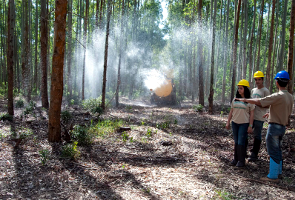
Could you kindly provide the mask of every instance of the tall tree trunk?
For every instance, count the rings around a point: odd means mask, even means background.
[[[120,44],[119,50],[120,48],[119,57],[118,69],[117,80],[116,95],[115,99],[116,103],[116,107],[120,106],[119,105],[119,89],[121,81],[121,73],[120,75],[122,59],[123,48],[124,32],[124,16],[125,6],[125,2],[126,1],[122,0],[122,8],[121,21],[121,25],[120,42],[119,46]]]
[[[68,44],[67,61],[67,66],[68,64],[67,70],[68,68],[67,75],[67,87],[68,91],[67,92],[69,96],[69,99],[73,98],[72,97],[72,77],[71,73],[72,63],[72,23],[72,6],[73,0],[68,0],[69,9],[68,16]]]
[[[100,27],[99,26],[99,14],[98,16],[99,12],[99,4],[100,0],[98,0],[96,1],[96,5],[95,20],[96,28]]]
[[[37,93],[39,88],[38,87],[38,80],[37,82],[38,76],[38,1],[36,1],[36,7],[35,24],[35,63],[34,78],[34,82],[36,90],[36,94]]]
[[[247,42],[246,44],[247,39],[247,35],[248,19],[248,1],[246,0],[244,0],[244,6],[245,12],[244,10],[245,17],[244,15],[245,22],[244,26],[243,41],[243,73],[242,78],[245,79],[246,79],[247,63],[246,53],[247,51]]]
[[[14,68],[14,59],[13,61],[14,54],[14,50],[13,52],[14,47],[13,42],[14,44],[14,33],[15,17],[14,0],[9,0],[8,11],[8,19],[7,23],[8,27],[7,41],[8,46],[7,51],[7,60],[8,80],[8,114],[10,115],[14,115],[13,99],[14,75],[13,66]]]
[[[29,54],[29,19],[28,6],[29,2],[28,1],[24,1],[24,43],[22,53],[22,79],[23,85],[22,89],[25,97],[29,102],[30,100],[30,91],[29,93],[30,87],[30,73]]]
[[[265,48],[265,54],[264,56],[263,54],[263,59],[262,66],[260,71],[265,72],[265,71],[266,56],[265,55],[266,55],[269,49],[268,48],[268,44],[267,46],[268,41],[267,39],[269,36],[268,37],[269,33],[269,26],[270,22],[269,20],[271,12],[270,10],[271,6],[270,8],[271,3],[269,1],[268,6],[268,11],[267,26],[266,38],[264,41],[265,45],[264,44]]]
[[[224,54],[224,61],[223,76],[222,93],[222,104],[226,103],[225,102],[225,92],[226,80],[226,76],[228,61],[228,29],[229,13],[229,6],[230,0],[228,0],[227,3],[227,9],[226,26],[226,33],[225,37]]]
[[[257,59],[256,67],[256,71],[258,71],[260,66],[260,48],[261,38],[262,32],[263,18],[264,2],[264,0],[262,0],[260,10],[260,16],[259,31],[258,46],[257,58],[256,61]]]
[[[273,0],[272,11],[271,21],[270,34],[269,42],[268,55],[268,62],[266,72],[266,86],[269,90],[270,82],[270,77],[271,60],[273,44],[273,36],[274,22],[275,8],[276,0]]]
[[[294,32],[295,14],[295,0],[292,0],[291,9],[290,27],[290,36],[289,40],[288,55],[288,62],[287,67],[288,65],[288,71],[290,78],[289,84],[288,85],[288,89],[289,93],[293,94],[294,88],[294,83],[293,85],[294,80],[294,76],[293,72],[294,72],[293,68],[294,64],[293,58],[294,36]]]
[[[284,60],[285,54],[284,56],[285,46],[285,39],[286,22],[287,8],[288,0],[285,0],[283,15],[282,21],[282,25],[281,42],[281,46],[278,62],[278,67],[279,71],[283,70],[284,68]]]
[[[210,87],[210,92],[208,100],[209,104],[209,114],[213,114],[213,98],[214,92],[213,88],[214,80],[214,61],[215,43],[215,36],[216,22],[217,4],[217,0],[215,0],[214,3],[214,7],[213,24],[212,42],[211,65],[211,70]]]
[[[82,81],[82,100],[84,100],[85,96],[85,73],[86,57],[87,41],[87,26],[88,22],[89,8],[89,0],[86,0],[86,12],[84,20],[84,32],[83,36],[84,50],[84,57],[83,64]]]
[[[99,28],[102,29],[102,22],[103,10],[104,0],[101,0],[100,7],[100,11],[99,24]]]
[[[253,64],[253,55],[252,51],[253,49],[254,33],[255,28],[256,12],[256,0],[254,0],[254,7],[253,20],[251,34],[249,49],[249,82],[251,87],[253,82],[252,75],[252,70],[254,65]],[[255,59],[255,56],[254,57]]]
[[[199,104],[203,105],[204,107],[204,82],[203,75],[204,77],[203,66],[203,45],[201,39],[199,39],[198,42],[198,52],[197,50],[199,57],[199,91]],[[202,24],[202,0],[199,0],[198,9],[198,15],[199,19],[198,19],[200,27]]]
[[[55,0],[55,8],[54,37],[54,48],[52,62],[51,90],[50,95],[50,107],[49,111],[48,134],[48,138],[49,142],[59,142],[61,139],[61,132],[60,119],[61,107],[63,92],[63,78],[64,56],[65,44],[66,26],[67,4],[67,0]]]
[[[3,74],[2,79],[5,85],[6,85],[7,79],[7,69],[5,63],[7,63],[7,59],[5,55],[7,55],[7,51],[6,48],[8,44],[7,38],[2,36],[7,35],[6,34],[6,32],[9,30],[6,30],[7,26],[6,9],[6,5],[5,0],[3,0],[4,9],[2,10],[4,10],[3,15],[4,16],[3,21],[4,24],[3,31],[1,39],[2,37],[3,39],[2,45],[3,49],[3,54],[2,53],[3,57],[2,74],[2,76]]]
[[[40,27],[41,37],[41,64],[42,74],[41,87],[42,103],[42,107],[44,108],[48,108],[49,106],[48,97],[47,78],[47,72],[48,58],[47,54],[48,42],[48,35],[47,37],[48,29],[48,14],[46,6],[47,2],[47,0],[41,0],[41,23]]]
[[[239,27],[240,29],[240,38],[238,42],[239,46],[239,52],[237,56],[238,60],[236,61],[238,62],[237,67],[237,79],[240,80],[242,76],[242,56],[243,44],[242,40],[243,42],[243,29],[244,23],[243,25],[244,21],[244,8],[243,4],[244,5],[243,0],[241,7],[242,5],[241,18],[241,26]]]
[[[236,70],[237,54],[237,50],[238,36],[239,20],[241,4],[241,0],[238,0],[238,3],[236,15],[236,21],[234,41],[233,54],[233,70],[232,79],[231,96],[231,101],[234,97],[236,86]]]
[[[107,70],[108,52],[108,42],[109,32],[110,31],[109,29],[111,13],[111,0],[108,0],[108,6],[107,21],[106,34],[105,45],[104,62],[103,79],[102,96],[102,102],[101,106],[104,111],[105,109],[105,104],[106,86],[106,80]]]

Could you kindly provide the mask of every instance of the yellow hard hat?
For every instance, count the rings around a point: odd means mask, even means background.
[[[264,77],[264,76],[263,72],[259,71],[258,71],[254,73],[254,77],[252,78],[255,78]]]
[[[250,87],[249,82],[247,80],[243,79],[242,80],[241,79],[237,85],[240,86],[245,86]]]

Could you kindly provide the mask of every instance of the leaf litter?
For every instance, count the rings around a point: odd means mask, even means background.
[[[74,161],[61,156],[61,149],[64,143],[48,144],[47,135],[47,116],[44,110],[36,117],[31,116],[29,122],[16,113],[14,124],[7,121],[0,121],[1,132],[0,153],[0,199],[142,199],[294,199],[295,193],[295,148],[294,144],[295,136],[295,128],[294,113],[291,118],[291,125],[283,139],[283,154],[284,160],[283,179],[277,184],[260,182],[259,178],[268,175],[269,161],[264,138],[262,143],[259,160],[254,163],[248,163],[244,169],[228,166],[233,156],[233,145],[232,132],[224,129],[227,118],[227,112],[221,112],[221,106],[216,106],[215,115],[209,115],[206,110],[198,114],[188,102],[181,107],[158,107],[127,104],[117,109],[112,108],[99,118],[113,120],[123,120],[126,126],[131,127],[131,131],[126,131],[124,141],[121,132],[115,131],[96,138],[90,146],[79,146],[80,156]],[[72,110],[73,124],[85,125],[96,124],[98,116],[94,116],[78,107]],[[11,134],[11,128],[23,130],[32,130],[33,134],[29,134],[16,146],[16,142]],[[40,151],[47,149],[49,153],[46,163],[42,165]],[[253,135],[249,135],[248,155],[253,143]],[[265,125],[261,137],[265,138],[267,127]],[[4,112],[1,106],[0,111]]]

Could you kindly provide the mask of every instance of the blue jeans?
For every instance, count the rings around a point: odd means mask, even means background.
[[[253,125],[253,131],[254,139],[256,139],[260,141],[262,140],[261,136],[261,132],[263,127],[263,123],[265,122],[262,121],[254,120]]]
[[[281,148],[282,144],[282,140],[285,133],[285,126],[277,124],[272,124],[270,123],[268,127],[268,129],[266,137],[266,141],[267,151],[270,157],[278,164],[280,164],[280,161],[282,161],[282,152]]]
[[[249,123],[238,124],[232,121],[232,127],[233,133],[235,144],[240,145],[241,145],[245,146],[246,144],[246,139],[248,138],[248,134],[247,132],[249,125]]]

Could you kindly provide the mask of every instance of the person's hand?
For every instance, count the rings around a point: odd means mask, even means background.
[[[245,102],[247,100],[244,98],[236,98],[234,99],[240,101]]]
[[[225,128],[228,130],[230,129],[230,125],[227,121]]]
[[[267,114],[263,115],[263,118],[268,118],[269,117],[269,113],[265,113]]]
[[[253,132],[252,126],[251,128],[249,125],[247,132],[250,134]]]

